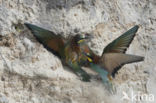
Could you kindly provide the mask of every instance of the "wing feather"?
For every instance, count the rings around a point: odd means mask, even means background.
[[[106,70],[107,68],[107,71],[111,74],[112,74],[113,77],[117,71],[125,64],[136,62],[143,61],[144,59],[144,57],[133,55],[126,54],[120,53],[105,53],[102,57],[100,63],[101,61],[101,65],[103,65]]]
[[[125,53],[125,52],[129,46],[133,39],[139,27],[137,24],[135,27],[134,25],[134,27],[130,29],[119,37],[106,46],[103,51],[103,55],[105,53]]]
[[[60,57],[60,50],[63,46],[64,48],[64,39],[61,35],[57,35],[53,32],[42,28],[32,24],[26,23],[24,24],[30,29],[32,33],[40,43],[42,43],[44,46],[45,47],[56,55]]]

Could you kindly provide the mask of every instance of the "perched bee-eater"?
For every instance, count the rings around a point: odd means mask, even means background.
[[[87,74],[81,67],[80,63],[87,60],[87,56],[84,55],[80,53],[80,47],[79,45],[83,43],[84,39],[86,39],[85,36],[77,34],[78,35],[72,36],[66,39],[62,36],[60,34],[56,34],[53,32],[42,28],[34,25],[33,24],[25,23],[25,24],[31,31],[38,41],[43,44],[46,48],[57,56],[61,59],[62,63],[63,64],[67,66],[73,70],[76,74],[81,76],[83,81],[90,81],[90,75]]]

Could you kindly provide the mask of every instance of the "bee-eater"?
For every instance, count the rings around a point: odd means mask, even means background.
[[[139,26],[135,25],[137,26],[135,26],[129,30],[113,41],[105,47],[101,56],[96,55],[87,45],[81,45],[81,52],[85,54],[88,58],[87,63],[86,62],[85,66],[89,67],[95,71],[101,76],[102,80],[105,84],[111,85],[111,80],[122,66],[126,64],[136,62],[143,61],[145,57],[133,55],[127,54],[125,54],[126,51],[133,39],[139,27]]]
[[[56,34],[53,32],[42,28],[34,25],[33,24],[25,23],[25,24],[31,31],[38,41],[43,44],[46,48],[57,56],[61,59],[63,65],[65,65],[72,69],[76,74],[81,76],[83,81],[90,81],[90,76],[81,68],[80,63],[87,60],[87,56],[84,55],[80,53],[80,47],[79,45],[83,43],[84,39],[87,39],[83,36],[78,34],[74,36],[72,36],[68,38],[67,39],[60,35],[61,34]]]

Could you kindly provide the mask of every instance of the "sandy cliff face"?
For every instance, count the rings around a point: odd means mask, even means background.
[[[132,103],[130,102],[150,103],[152,95],[156,97],[156,46],[156,0],[89,0],[1,0],[0,3],[0,79],[0,103],[118,103]],[[121,69],[116,77],[113,81],[113,83],[116,88],[116,93],[113,95],[107,93],[101,81],[92,79],[92,82],[83,82],[70,71],[66,70],[62,65],[60,60],[55,56],[46,50],[42,45],[38,43],[29,31],[19,23],[29,22],[53,31],[57,33],[62,33],[62,35],[66,37],[78,33],[93,33],[94,37],[89,43],[91,47],[96,53],[100,55],[104,47],[110,42],[137,23],[140,27],[138,32],[127,52],[130,54],[145,56],[144,62],[137,63],[126,65]],[[145,95],[148,97],[141,100],[137,98],[132,98],[132,94],[136,94],[137,97]],[[123,93],[126,93],[130,99],[125,100],[121,100],[123,96]]]

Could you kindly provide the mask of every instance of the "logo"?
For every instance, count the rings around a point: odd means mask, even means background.
[[[152,94],[145,94],[141,92],[134,93],[133,90],[130,94],[129,96],[126,92],[122,91],[124,92],[122,92],[123,96],[121,99],[122,101],[126,100],[134,102],[135,101],[139,101],[137,102],[141,101],[145,101],[152,102],[154,101],[154,95]]]

